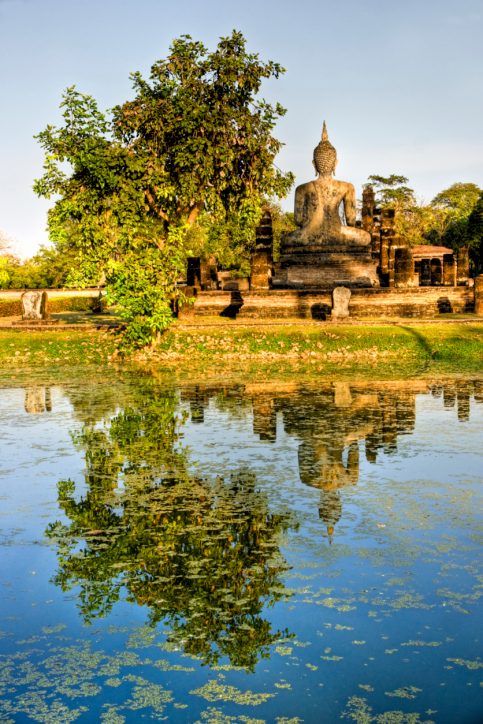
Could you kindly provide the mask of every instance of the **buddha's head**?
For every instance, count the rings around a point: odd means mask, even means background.
[[[324,121],[322,137],[321,141],[315,149],[313,155],[313,164],[317,174],[326,177],[330,177],[335,174],[335,170],[338,162],[336,150],[328,140],[328,134],[325,121]]]

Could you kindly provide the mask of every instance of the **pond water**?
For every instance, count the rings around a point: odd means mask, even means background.
[[[115,724],[164,720],[186,724],[326,724],[343,720],[364,723],[475,723],[483,721],[483,505],[483,380],[458,378],[370,381],[299,381],[165,384],[147,372],[94,384],[80,375],[66,384],[9,386],[0,391],[0,496],[0,722],[97,722]]]

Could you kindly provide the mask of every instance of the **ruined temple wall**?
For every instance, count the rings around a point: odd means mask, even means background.
[[[239,319],[286,319],[290,318],[309,319],[323,319],[330,316],[332,302],[330,290],[269,290],[265,291],[230,292],[198,292],[195,308],[195,316],[235,316]],[[465,313],[474,311],[474,290],[469,287],[421,287],[409,289],[388,288],[376,289],[353,289],[349,307],[350,316],[358,318],[371,317],[375,318],[388,317],[433,317],[441,313]]]
[[[379,284],[377,272],[377,265],[368,254],[357,254],[347,255],[341,253],[321,254],[313,258],[307,254],[305,258],[300,254],[300,259],[294,256],[289,265],[284,266],[284,261],[274,277],[274,282],[285,283],[302,283],[307,287],[320,287],[331,286],[344,280],[350,280],[365,279],[367,284]]]

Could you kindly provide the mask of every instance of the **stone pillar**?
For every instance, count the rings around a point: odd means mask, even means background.
[[[217,273],[217,263],[215,255],[209,255],[206,259],[200,263],[200,276],[201,288],[206,291],[215,290],[218,288]]]
[[[372,187],[368,187],[363,190],[362,209],[362,228],[369,233],[372,232],[374,212],[375,195],[374,191]]]
[[[268,254],[264,251],[255,251],[251,256],[251,265],[250,288],[252,290],[269,290],[270,272],[270,267]]]
[[[189,320],[194,319],[195,313],[195,303],[187,301],[196,298],[197,290],[194,286],[187,286],[187,287],[180,289],[186,298],[186,301],[178,302],[178,319],[183,320]]]
[[[395,236],[395,209],[386,208],[381,211],[381,250],[380,259],[381,275],[388,275],[389,271],[389,247]],[[388,280],[387,277],[384,281],[388,284]]]
[[[456,286],[456,267],[455,258],[453,254],[445,254],[443,257],[443,286]]]
[[[381,209],[375,207],[373,210],[372,229],[371,233],[372,247],[372,258],[377,261],[378,266],[380,266],[381,254]]]
[[[196,288],[198,290],[215,290],[218,288],[217,273],[217,264],[215,255],[210,255],[204,262],[198,257],[192,257],[188,258],[187,278],[187,286]]]
[[[262,210],[262,217],[256,231],[256,252],[266,252],[270,262],[273,260],[273,239],[272,216],[271,210],[267,207],[263,207]]]
[[[407,246],[400,246],[395,248],[393,267],[394,267],[393,272],[394,283],[391,285],[391,270],[390,272],[389,285],[397,288],[404,288],[413,286],[414,270],[414,265],[413,254],[411,248]]]
[[[431,261],[431,286],[438,286],[442,285],[443,278],[442,261],[438,258],[432,258]]]
[[[458,249],[457,256],[457,286],[468,286],[469,272],[469,250],[467,247],[463,247]]]
[[[201,259],[198,257],[188,257],[187,278],[187,283],[188,287],[193,287],[196,289],[201,290]]]
[[[483,275],[480,275],[474,279],[474,284],[475,309],[475,313],[479,315],[483,315]]]
[[[431,286],[431,260],[427,258],[421,259],[420,274],[420,286]]]

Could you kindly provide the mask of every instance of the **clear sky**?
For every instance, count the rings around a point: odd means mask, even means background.
[[[409,177],[409,185],[427,200],[456,181],[483,184],[483,3],[479,0],[278,0],[248,0],[233,2],[226,0],[144,0],[138,3],[113,0],[0,0],[1,111],[0,116],[0,229],[20,241],[27,255],[47,241],[45,226],[48,201],[37,199],[30,186],[42,173],[43,153],[32,136],[49,124],[58,124],[62,89],[75,84],[80,92],[93,95],[104,110],[132,97],[129,73],[137,70],[148,77],[151,63],[165,57],[172,39],[186,33],[211,48],[234,29],[244,32],[250,51],[259,53],[261,59],[278,61],[288,70],[284,76],[267,84],[261,94],[289,109],[274,133],[286,144],[276,161],[281,168],[295,172],[297,185],[314,177],[310,159],[326,119],[330,139],[338,152],[337,178],[355,183],[358,196],[369,174],[401,174]],[[282,204],[291,210],[293,195]]]

